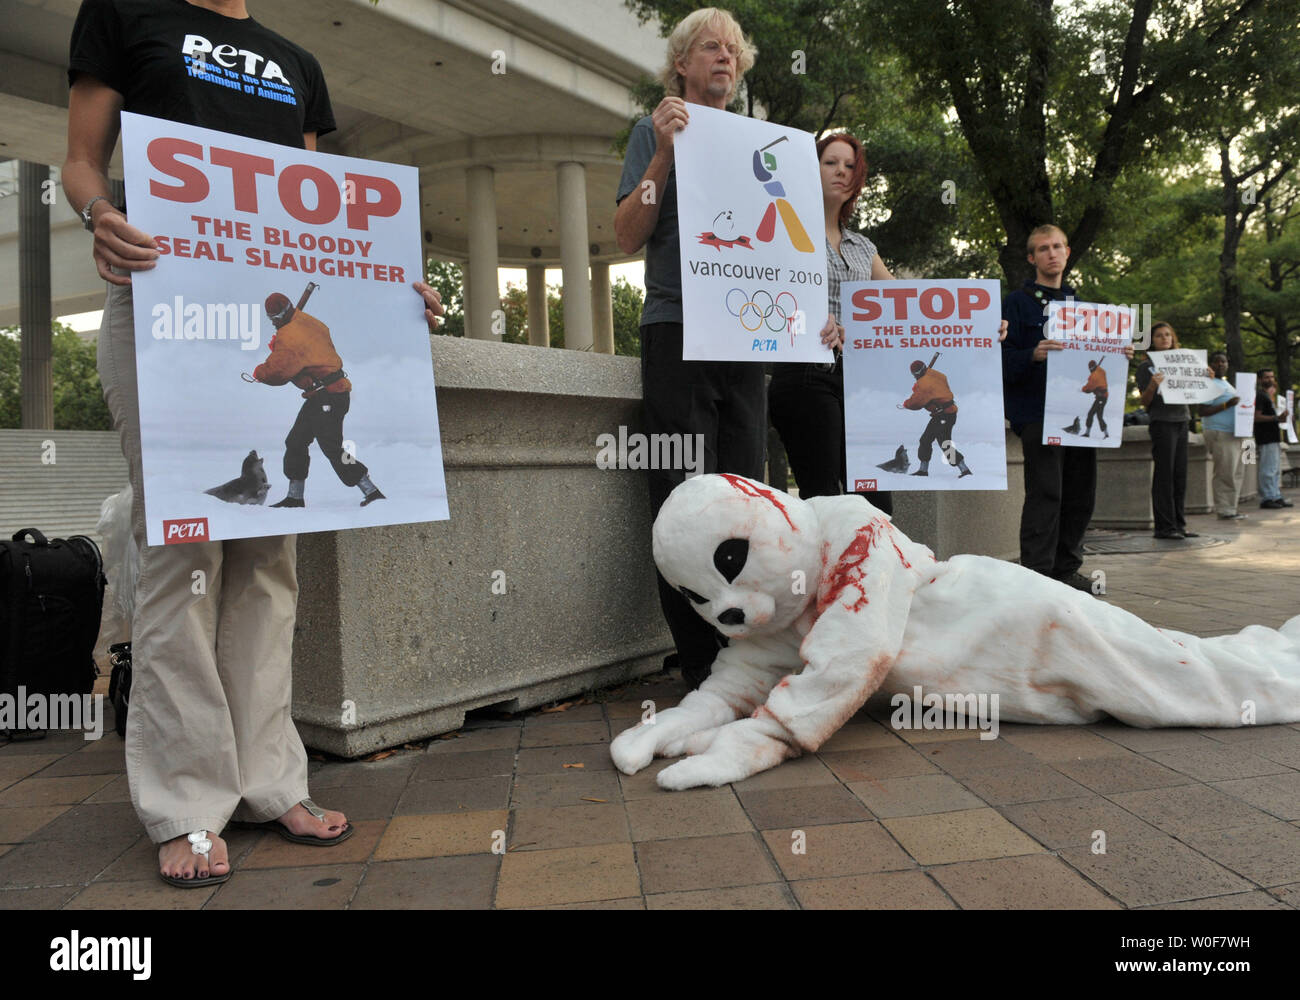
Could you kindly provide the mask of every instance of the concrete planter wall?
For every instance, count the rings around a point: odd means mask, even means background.
[[[496,704],[515,711],[659,669],[672,644],[659,608],[650,543],[649,504],[644,472],[597,469],[596,435],[639,424],[639,360],[435,336],[434,356],[451,521],[303,536],[299,539],[300,601],[294,653],[294,714],[306,743],[346,757],[459,728],[468,709]]]
[[[1153,469],[1149,431],[1145,424],[1124,427],[1122,448],[1099,450],[1097,499],[1092,523],[1092,527],[1145,531],[1154,528],[1150,496]],[[1188,447],[1188,468],[1185,510],[1187,514],[1203,514],[1213,512],[1212,461],[1201,434],[1190,433]],[[1246,465],[1240,497],[1242,503],[1258,496],[1257,464]]]
[[[1024,498],[1023,473],[1023,454],[1020,439],[1008,429],[1006,435],[1007,477],[1008,489],[1004,491],[894,492],[894,523],[910,537],[929,546],[940,561],[961,553],[982,554],[1010,560],[1019,559],[1019,524]]]

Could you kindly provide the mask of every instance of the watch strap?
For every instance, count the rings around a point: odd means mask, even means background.
[[[93,217],[91,213],[94,205],[97,201],[103,200],[111,203],[111,199],[107,196],[102,195],[98,195],[91,198],[84,207],[81,213],[84,227],[89,231],[93,231]]]

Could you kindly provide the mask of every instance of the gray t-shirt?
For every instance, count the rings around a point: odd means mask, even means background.
[[[646,295],[640,324],[683,323],[676,183],[674,165],[670,169],[664,191],[656,192],[660,205],[657,223],[645,246],[645,277]],[[657,147],[652,120],[648,115],[636,123],[629,139],[616,200],[620,203],[626,196],[642,197],[641,182]]]

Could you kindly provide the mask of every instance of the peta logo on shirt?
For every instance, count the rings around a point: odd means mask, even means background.
[[[244,73],[267,80],[274,80],[284,83],[287,87],[289,83],[277,63],[249,50],[226,44],[213,45],[206,37],[196,34],[187,34],[182,45],[182,53],[196,61],[208,61],[209,55],[212,61],[227,69],[234,69],[242,59]]]

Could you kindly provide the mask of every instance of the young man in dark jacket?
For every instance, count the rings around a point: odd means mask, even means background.
[[[1074,297],[1076,291],[1062,280],[1070,252],[1065,232],[1050,223],[1034,229],[1028,240],[1028,258],[1037,274],[1003,300],[1002,314],[1009,328],[1002,346],[1005,413],[1013,431],[1022,439],[1025,495],[1020,528],[1021,565],[1085,591],[1091,591],[1090,581],[1079,572],[1082,562],[1082,540],[1094,508],[1097,466],[1095,448],[1042,445],[1048,352],[1063,349],[1060,342],[1043,338],[1049,302]]]

